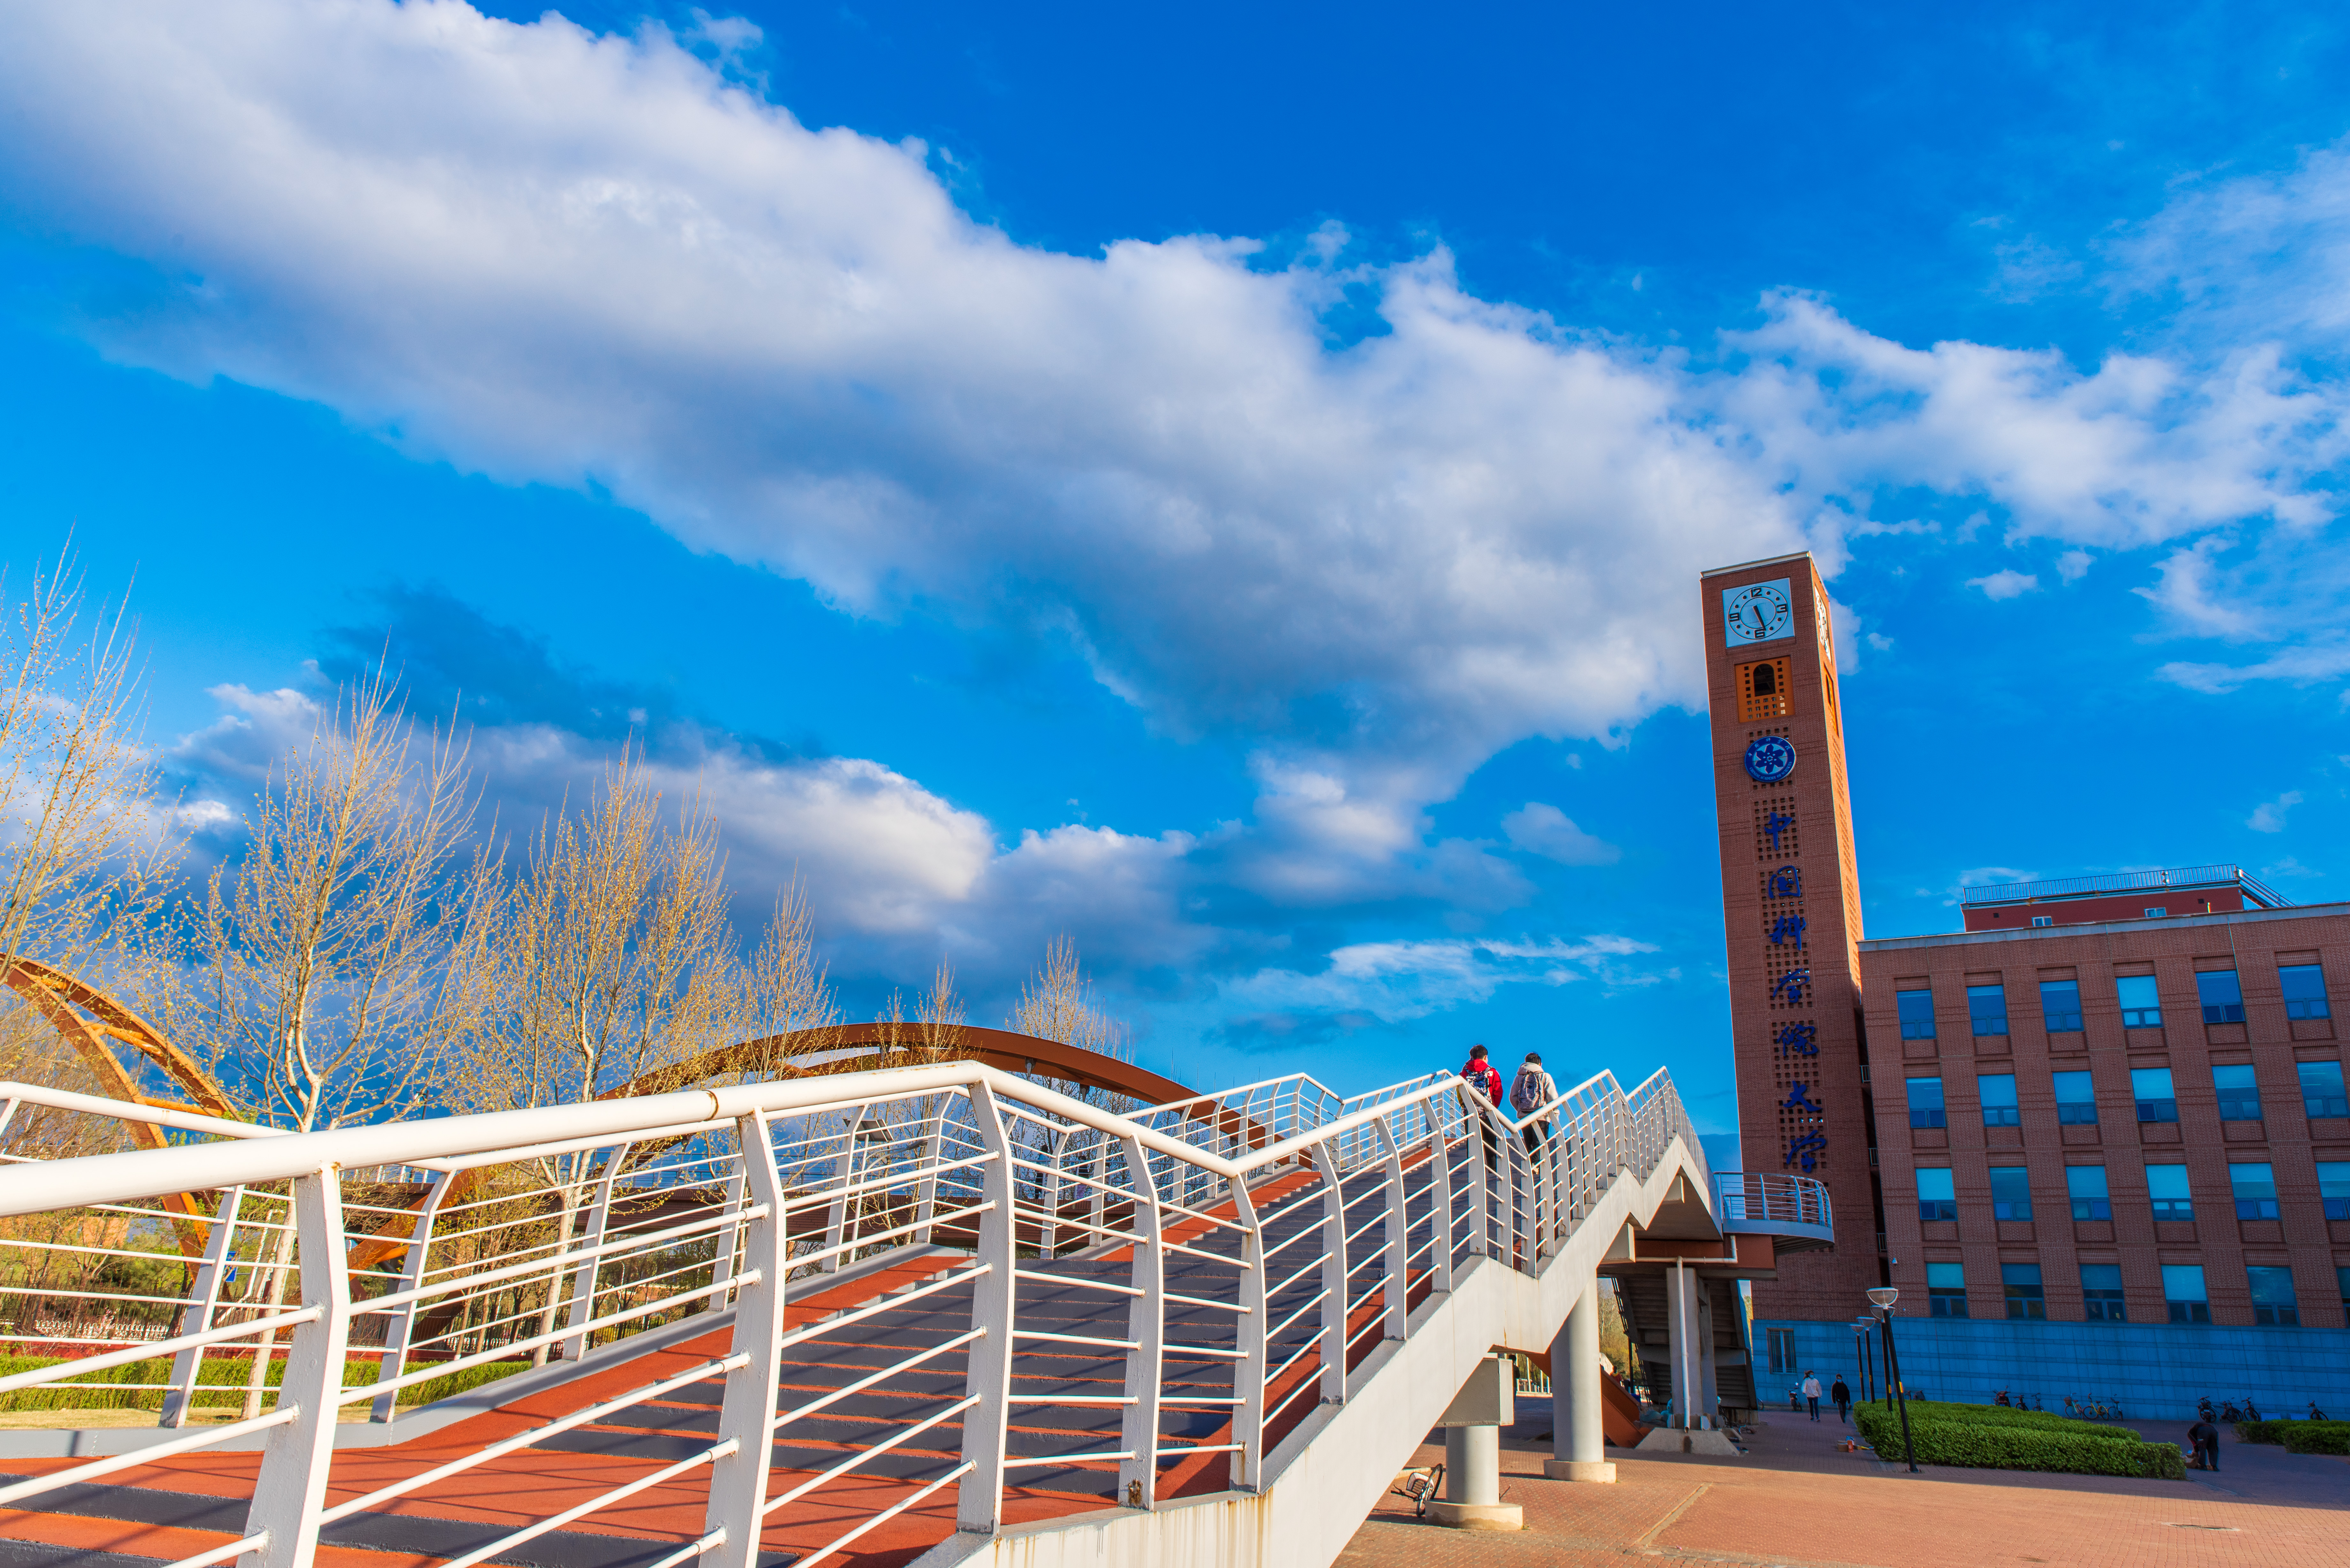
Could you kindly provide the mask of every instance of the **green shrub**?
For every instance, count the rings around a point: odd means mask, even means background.
[[[2256,1421],[2238,1421],[2232,1425],[2239,1442],[2257,1444],[2278,1444],[2282,1442],[2281,1429],[2288,1423],[2273,1418]]]
[[[107,1368],[64,1384],[22,1389],[0,1396],[0,1412],[69,1409],[161,1409],[164,1389],[138,1386],[141,1384],[161,1385],[170,1381],[172,1363],[161,1357]],[[251,1366],[245,1358],[207,1357],[199,1371],[196,1408],[234,1408],[242,1405]],[[401,1404],[424,1404],[473,1388],[524,1369],[525,1362],[503,1362],[484,1365],[423,1382],[402,1391]],[[370,1386],[377,1380],[378,1364],[374,1358],[347,1358],[342,1381],[345,1388]],[[0,1376],[68,1364],[70,1358],[0,1355]],[[278,1358],[266,1368],[265,1386],[274,1388],[281,1383],[286,1363]]]
[[[2350,1455],[2350,1421],[2301,1421],[2279,1422],[2281,1445],[2289,1452],[2298,1454]]]
[[[1924,1411],[1910,1406],[1910,1438],[1918,1462],[1967,1468],[1991,1468],[2161,1479],[2184,1479],[2184,1457],[2175,1445],[2145,1442],[2126,1430],[1989,1407],[1933,1406]],[[1855,1417],[1864,1437],[1882,1458],[1896,1458],[1904,1452],[1899,1414],[1875,1404],[1856,1407]]]

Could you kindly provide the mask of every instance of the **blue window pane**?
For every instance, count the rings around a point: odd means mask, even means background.
[[[2064,1125],[2095,1125],[2097,1117],[2092,1075],[2088,1071],[2056,1072],[2053,1076],[2059,1122]]]
[[[1928,1263],[1927,1268],[1930,1314],[1939,1317],[1963,1318],[1969,1316],[1964,1284],[1963,1265],[1957,1263]]]
[[[2110,1220],[2112,1214],[2106,1168],[2102,1166],[2072,1166],[2066,1168],[2067,1192],[2073,1218],[2077,1220]]]
[[[2168,1321],[2177,1324],[2209,1324],[2210,1320],[2203,1269],[2200,1265],[2162,1265],[2161,1270]]]
[[[2046,1315],[2043,1282],[2039,1264],[2002,1264],[2002,1279],[2007,1315],[2011,1319],[2044,1320]]]
[[[1916,1172],[1921,1221],[1953,1220],[1957,1219],[1953,1174],[1948,1168],[1920,1168]]]
[[[1987,1126],[2020,1126],[2020,1114],[2015,1076],[2012,1074],[1980,1075],[1977,1081],[1983,1124]]]
[[[1995,984],[1967,987],[1969,1010],[1972,1033],[1977,1036],[1996,1036],[2009,1034],[2009,1030],[2003,986]]]
[[[2326,1218],[2330,1220],[2350,1220],[2350,1162],[2319,1162],[2316,1167],[2320,1194]]]
[[[2116,981],[2117,999],[2126,1028],[2149,1028],[2161,1026],[2162,1019],[2156,980],[2150,976],[2121,976]]]
[[[2199,972],[2196,977],[2199,999],[2204,1022],[2208,1024],[2242,1023],[2245,1016],[2238,972],[2232,971]]]
[[[2279,1218],[2279,1208],[2272,1164],[2245,1162],[2230,1164],[2230,1187],[2237,1217],[2241,1220],[2275,1220]]]
[[[2313,1117],[2350,1117],[2350,1097],[2345,1097],[2343,1066],[2337,1060],[2298,1063],[2297,1070],[2306,1116]]]
[[[1947,1126],[1947,1117],[1942,1082],[1939,1076],[1931,1077],[1911,1077],[1906,1081],[1910,1126],[1914,1128],[1939,1128]]]
[[[2337,1266],[2337,1289],[2345,1304],[2350,1304],[2350,1265]]]
[[[2033,1214],[2028,1170],[2020,1167],[1992,1168],[1989,1173],[1995,1220],[2020,1221],[2032,1220]]]
[[[1933,998],[1930,990],[1898,992],[1897,1002],[1902,1039],[1934,1039],[1935,1035]]]
[[[2086,1320],[2095,1322],[2123,1322],[2127,1321],[2120,1266],[2112,1264],[2083,1264],[2080,1269]]]
[[[2178,1118],[2171,1070],[2168,1068],[2132,1069],[2131,1075],[2137,1118],[2142,1123],[2176,1123]]]
[[[2288,1019],[2319,1019],[2330,1016],[2322,966],[2317,964],[2280,966],[2279,977]]]
[[[2287,1267],[2250,1267],[2247,1271],[2256,1324],[2276,1326],[2299,1326],[2299,1322],[2292,1271]]]
[[[2255,1069],[2248,1064],[2214,1066],[2213,1074],[2220,1115],[2227,1120],[2257,1120],[2263,1118]]]
[[[2194,1217],[2190,1192],[2186,1168],[2182,1165],[2165,1164],[2147,1166],[2146,1174],[2154,1219],[2160,1220],[2191,1220]]]
[[[2040,982],[2040,992],[2045,1029],[2052,1033],[2076,1032],[2083,1030],[2082,1006],[2078,981],[2067,980]]]

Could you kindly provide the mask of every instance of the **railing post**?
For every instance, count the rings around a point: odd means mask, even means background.
[[[745,1265],[736,1292],[731,1352],[749,1359],[726,1376],[717,1433],[720,1441],[733,1439],[736,1448],[712,1462],[704,1533],[724,1532],[724,1539],[703,1560],[713,1568],[755,1568],[770,1467],[782,1337],[785,1331],[788,1261],[784,1188],[774,1158],[765,1112],[753,1112],[736,1122],[749,1206],[764,1211],[743,1223]]]
[[[1320,1314],[1322,1328],[1320,1397],[1324,1403],[1343,1403],[1347,1396],[1347,1354],[1349,1276],[1347,1268],[1344,1189],[1326,1140],[1313,1147],[1312,1154],[1325,1188],[1321,1283],[1323,1293]]]
[[[1134,1457],[1119,1461],[1117,1500],[1128,1505],[1154,1510],[1164,1359],[1165,1262],[1160,1204],[1148,1158],[1139,1139],[1127,1134],[1118,1142],[1135,1197],[1129,1283],[1143,1293],[1130,1298],[1127,1338],[1136,1343],[1126,1358],[1120,1448]]]
[[[338,1167],[332,1166],[293,1179],[289,1221],[296,1229],[302,1306],[320,1309],[320,1316],[294,1328],[277,1407],[296,1409],[293,1420],[269,1429],[247,1514],[246,1534],[267,1532],[265,1543],[243,1554],[244,1568],[308,1568],[315,1556],[338,1415],[336,1398],[340,1390],[351,1314]]]
[[[413,1225],[398,1289],[403,1292],[416,1289],[422,1282],[438,1210],[449,1191],[454,1177],[446,1172],[435,1172],[431,1179],[425,1197]],[[387,1326],[384,1353],[379,1363],[378,1384],[386,1384],[404,1374],[418,1304],[412,1301],[395,1309]],[[370,1421],[380,1424],[390,1421],[396,1416],[398,1390],[388,1390],[378,1395],[370,1409]]]
[[[567,1327],[577,1331],[561,1342],[563,1358],[577,1362],[587,1349],[587,1332],[583,1325],[593,1318],[597,1280],[600,1274],[601,1257],[594,1252],[606,1240],[613,1194],[622,1163],[632,1145],[623,1141],[609,1154],[604,1176],[598,1185],[582,1249],[587,1254],[575,1271]]]
[[[944,1101],[927,1109],[923,1118],[920,1176],[917,1182],[915,1222],[919,1228],[910,1234],[913,1243],[929,1245],[932,1240],[931,1225],[936,1212],[937,1168],[942,1158]]]
[[[192,1322],[187,1320],[182,1333],[201,1333],[210,1328],[224,1282],[235,1226],[245,1191],[241,1185],[224,1193],[215,1210],[213,1232],[192,1290]],[[176,1355],[158,1422],[159,1428],[178,1428],[185,1424],[197,1387],[205,1347],[199,1345],[184,1348]],[[8,1102],[11,1112],[16,1102]]]
[[[846,1118],[842,1149],[836,1166],[837,1172],[837,1192],[828,1207],[825,1242],[826,1255],[818,1263],[819,1272],[829,1272],[841,1269],[847,1260],[845,1247],[852,1200],[848,1189],[858,1180],[860,1137],[866,1109],[861,1106]]]
[[[1048,1142],[1049,1155],[1043,1195],[1043,1212],[1039,1230],[1038,1251],[1041,1258],[1049,1262],[1056,1254],[1058,1223],[1063,1195],[1063,1162],[1077,1129],[1074,1127],[1051,1134]]]
[[[1429,1127],[1431,1169],[1430,1188],[1433,1277],[1430,1284],[1435,1292],[1448,1293],[1454,1289],[1456,1235],[1451,1178],[1451,1140],[1433,1113],[1438,1101],[1430,1100]]]
[[[1230,1480],[1232,1489],[1253,1492],[1262,1489],[1263,1446],[1269,1355],[1269,1300],[1262,1229],[1243,1177],[1229,1181],[1237,1222],[1242,1229],[1238,1301],[1242,1310],[1236,1327],[1236,1345],[1243,1354],[1234,1366],[1232,1442],[1240,1445],[1231,1459]]]
[[[735,1274],[737,1251],[742,1233],[741,1211],[746,1204],[748,1154],[738,1147],[736,1168],[727,1176],[722,1211],[736,1217],[715,1231],[712,1285],[724,1284]],[[726,1310],[726,1293],[714,1290],[705,1302],[702,1311],[712,1314]]]
[[[1471,1165],[1470,1184],[1472,1203],[1470,1241],[1471,1256],[1492,1256],[1492,1173],[1484,1145],[1489,1130],[1483,1118],[1479,1092],[1471,1087],[1460,1091],[1465,1109],[1464,1130],[1470,1136],[1464,1139]]]
[[[972,1281],[972,1327],[983,1332],[968,1348],[965,1397],[980,1401],[962,1414],[962,1460],[971,1468],[957,1485],[956,1525],[959,1532],[993,1535],[999,1526],[1005,1462],[1005,1428],[1016,1298],[1014,1229],[1014,1174],[1009,1140],[991,1085],[983,1080],[972,1084],[969,1090],[976,1129],[990,1158],[979,1168],[986,1210],[977,1216],[975,1262],[987,1271]]]
[[[1386,1195],[1388,1212],[1383,1227],[1385,1244],[1383,1295],[1386,1339],[1400,1340],[1406,1337],[1409,1292],[1409,1211],[1400,1147],[1392,1127],[1393,1114],[1383,1114],[1373,1122],[1383,1147],[1387,1172]]]

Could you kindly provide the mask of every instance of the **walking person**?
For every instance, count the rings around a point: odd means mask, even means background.
[[[2207,1417],[2199,1417],[2188,1432],[2194,1453],[2194,1467],[2216,1472],[2219,1469],[2219,1428]]]
[[[1558,1091],[1554,1081],[1542,1065],[1542,1059],[1537,1053],[1528,1052],[1513,1082],[1509,1096],[1511,1107],[1522,1120],[1555,1098]],[[1546,1121],[1528,1124],[1523,1130],[1523,1140],[1529,1156],[1538,1156],[1543,1143],[1551,1134]]]
[[[1851,1390],[1840,1372],[1835,1377],[1830,1388],[1830,1397],[1837,1407],[1841,1423],[1849,1424],[1849,1410],[1852,1400]]]
[[[1471,1047],[1468,1060],[1460,1071],[1460,1075],[1468,1081],[1475,1092],[1482,1093],[1489,1103],[1498,1109],[1503,1102],[1503,1089],[1500,1076],[1490,1062],[1487,1048],[1481,1043]],[[1490,1118],[1480,1115],[1477,1119],[1489,1170],[1497,1170],[1499,1164],[1497,1139]]]
[[[1823,1388],[1814,1373],[1807,1369],[1804,1375],[1801,1388],[1808,1408],[1810,1419],[1814,1422],[1820,1421],[1820,1402],[1823,1393]]]

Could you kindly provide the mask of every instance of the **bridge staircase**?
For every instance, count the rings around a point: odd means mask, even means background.
[[[74,1358],[0,1377],[0,1395],[75,1402],[96,1376],[140,1380],[161,1424],[0,1433],[0,1563],[426,1568],[641,1568],[1154,1562],[1263,1565],[1329,1563],[1478,1362],[1498,1348],[1544,1352],[1603,1268],[1617,1275],[1629,1323],[1666,1247],[1737,1249],[1731,1228],[1785,1235],[1785,1214],[1724,1219],[1759,1201],[1752,1178],[1714,1179],[1662,1073],[1626,1094],[1605,1074],[1516,1121],[1440,1075],[1347,1099],[1296,1077],[1117,1114],[992,1065],[953,1063],[290,1137],[172,1108],[1,1085],[0,1243],[18,1254],[0,1310],[21,1344]],[[24,1130],[67,1118],[137,1123],[172,1147],[45,1161]],[[116,1315],[55,1329],[72,1282],[110,1283]],[[1762,1200],[1825,1231],[1825,1199],[1787,1180]],[[256,1354],[278,1369],[256,1415],[237,1407]],[[493,1369],[509,1376],[411,1407],[400,1397]],[[126,1332],[136,1310],[161,1337]]]

